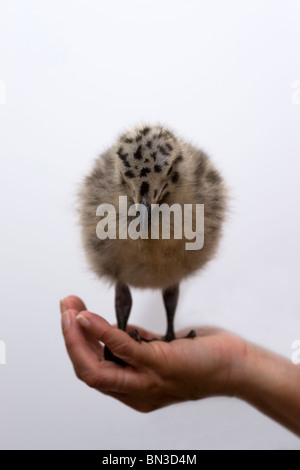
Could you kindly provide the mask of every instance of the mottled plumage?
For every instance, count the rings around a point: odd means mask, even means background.
[[[179,282],[204,266],[214,256],[219,242],[226,210],[226,190],[221,176],[205,153],[179,138],[169,131],[159,126],[148,126],[135,129],[126,133],[109,149],[97,159],[91,172],[85,179],[80,192],[80,212],[83,240],[89,263],[94,271],[100,276],[112,282],[122,282],[134,287],[145,288],[166,288]],[[147,193],[150,203],[205,204],[205,244],[201,251],[185,251],[186,240],[98,240],[96,233],[96,228],[99,218],[95,216],[98,205],[102,203],[110,203],[118,207],[118,199],[120,195],[127,195],[129,203],[140,203],[142,198]]]
[[[180,282],[200,269],[215,255],[219,242],[226,213],[227,201],[226,190],[222,177],[208,156],[202,151],[161,126],[142,126],[129,131],[120,137],[117,142],[97,159],[92,170],[83,182],[80,193],[80,218],[84,245],[90,266],[98,276],[120,286],[161,289],[166,291],[174,286],[178,286]],[[118,208],[119,195],[128,197],[129,204],[140,203],[145,197],[149,204],[205,204],[205,241],[203,249],[196,251],[185,250],[186,239],[178,240],[141,240],[99,240],[96,234],[96,227],[99,219],[96,215],[96,209],[100,204],[109,203]]]

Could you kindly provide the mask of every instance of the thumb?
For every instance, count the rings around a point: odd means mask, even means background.
[[[136,366],[143,362],[143,355],[145,344],[137,342],[126,333],[118,329],[113,327],[103,318],[97,315],[87,311],[83,311],[75,318],[81,326],[99,341],[105,344],[110,351],[116,356],[132,366]]]

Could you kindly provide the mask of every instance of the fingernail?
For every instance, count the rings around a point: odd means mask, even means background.
[[[71,323],[70,316],[68,312],[64,312],[62,315],[62,327],[64,331],[68,328],[69,328],[69,327]]]
[[[82,315],[81,314],[77,316],[76,319],[81,326],[87,329],[90,327],[90,321]]]
[[[66,310],[66,306],[64,300],[61,300],[60,302],[60,306],[61,314],[63,314]]]

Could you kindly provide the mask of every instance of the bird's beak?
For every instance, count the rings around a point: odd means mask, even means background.
[[[146,207],[147,211],[147,216],[145,213],[145,219],[143,218],[141,222],[141,230],[145,238],[149,237],[148,236],[148,232],[151,222],[151,207],[147,198],[144,196],[142,199],[140,204]]]
[[[150,205],[146,197],[144,196],[141,201],[141,204],[145,206],[147,208],[148,214],[150,211]]]

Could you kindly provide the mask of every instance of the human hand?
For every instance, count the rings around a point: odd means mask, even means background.
[[[182,339],[167,343],[160,341],[138,343],[127,334],[113,327],[102,318],[86,310],[84,303],[78,297],[68,297],[62,302],[63,320],[63,329],[66,346],[77,376],[89,386],[115,398],[138,411],[148,412],[178,402],[192,400],[218,395],[233,395],[235,391],[236,373],[238,360],[244,353],[245,345],[243,340],[227,332],[212,328],[198,328],[196,339]],[[113,354],[125,361],[128,365],[124,367],[104,359],[104,343]],[[146,340],[156,336],[139,328],[140,333]],[[177,336],[184,336],[185,332],[179,332]]]

